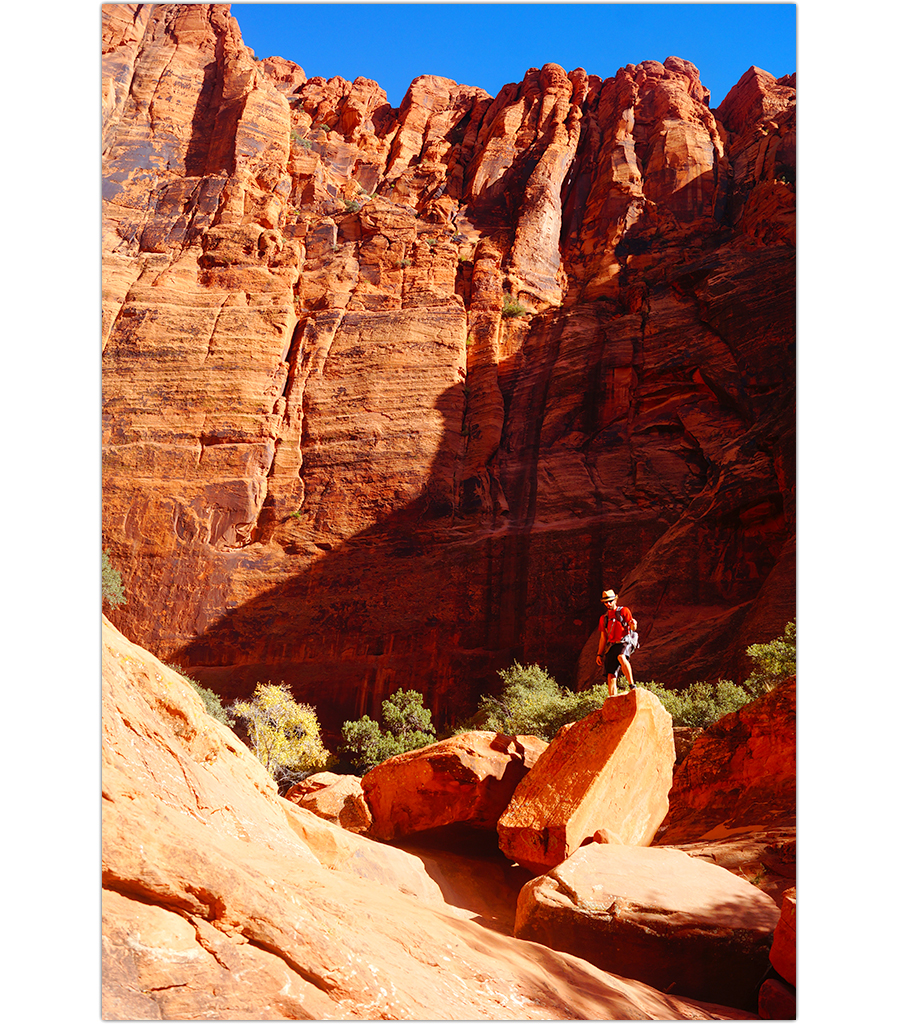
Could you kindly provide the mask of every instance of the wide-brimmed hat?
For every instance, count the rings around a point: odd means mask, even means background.
[[[601,602],[614,601],[618,598],[616,592],[610,589],[603,592],[601,598]]]

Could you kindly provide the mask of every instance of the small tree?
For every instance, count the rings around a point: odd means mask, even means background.
[[[101,568],[101,585],[102,599],[114,608],[126,602],[120,573],[113,567],[107,551],[103,549]]]
[[[367,714],[356,721],[348,721],[343,724],[342,731],[344,744],[341,750],[357,770],[363,773],[393,756],[412,751],[433,743],[437,738],[430,711],[425,708],[422,695],[414,691],[399,690],[382,702],[382,721],[384,729]]]
[[[770,690],[787,678],[796,675],[796,624],[790,621],[781,636],[765,644],[755,644],[748,647],[747,653],[754,661],[755,669],[744,682],[744,687],[753,699]]]
[[[251,744],[256,756],[270,774],[283,786],[290,785],[307,773],[324,768],[330,762],[330,757],[322,742],[320,726],[314,708],[304,703],[296,703],[287,684],[257,684],[251,701],[240,701],[231,710],[246,723]]]

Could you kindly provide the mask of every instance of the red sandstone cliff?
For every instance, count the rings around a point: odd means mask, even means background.
[[[794,83],[752,67],[714,112],[694,66],[677,58],[628,66],[607,79],[547,64],[496,96],[434,76],[418,77],[397,110],[374,82],[310,79],[288,60],[254,61],[225,5],[105,5],[103,9],[103,534],[129,600],[113,617],[126,634],[231,698],[263,678],[286,679],[331,722],[367,709],[400,686],[420,689],[441,717],[460,716],[512,658],[543,664],[570,686],[595,679],[593,633],[602,588],[616,585],[642,622],[637,675],[676,687],[701,676],[738,675],[746,644],[775,637],[794,616]],[[522,303],[525,315],[503,316],[504,294]]]

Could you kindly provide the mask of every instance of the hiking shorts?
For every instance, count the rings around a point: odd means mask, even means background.
[[[604,661],[604,672],[608,675],[617,674],[622,670],[619,660],[619,656],[623,654],[626,659],[630,657],[633,651],[633,646],[631,643],[621,642],[609,646],[605,654]]]

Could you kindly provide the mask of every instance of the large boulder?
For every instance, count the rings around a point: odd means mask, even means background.
[[[288,790],[285,798],[322,818],[338,825],[347,830],[361,834],[367,831],[371,823],[371,815],[367,807],[359,778],[349,774],[340,775],[330,771],[326,771],[311,776]]]
[[[669,993],[755,1010],[756,989],[767,968],[772,934],[778,920],[778,909],[770,897],[735,875],[676,850],[590,843],[548,873],[526,883],[519,896],[514,934],[583,958],[605,970],[640,979]]]
[[[552,869],[598,833],[600,841],[649,846],[667,811],[675,757],[671,717],[650,691],[640,689],[608,699],[600,710],[562,729],[517,789],[497,825],[501,849],[506,855],[537,875]]]
[[[471,731],[389,759],[364,775],[361,785],[373,820],[368,833],[379,839],[389,840],[432,829],[458,824],[493,830],[509,802],[516,787],[547,747],[546,743],[534,736],[513,736],[487,731]]]
[[[772,1020],[794,1020],[796,1016],[796,993],[794,988],[782,980],[772,977],[765,980],[760,988],[758,1006],[758,1011],[761,1018]]]

